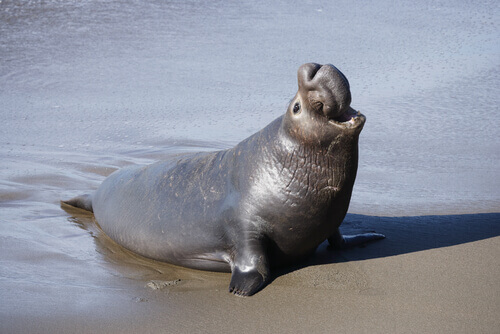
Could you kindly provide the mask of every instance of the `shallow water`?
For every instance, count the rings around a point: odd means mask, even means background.
[[[178,278],[177,270],[194,280],[207,280],[206,286],[226,287],[216,274],[185,271],[136,258],[120,249],[107,252],[101,246],[91,218],[76,212],[77,218],[60,209],[59,200],[94,190],[109,173],[128,164],[145,164],[180,152],[228,148],[255,132],[283,113],[297,89],[296,70],[304,62],[334,63],[350,80],[354,106],[369,118],[360,139],[360,166],[349,212],[377,216],[410,216],[494,212],[500,212],[500,145],[497,115],[500,103],[500,41],[498,22],[500,8],[496,0],[472,4],[460,1],[405,1],[394,7],[393,2],[311,1],[290,3],[255,1],[246,5],[238,2],[150,1],[4,1],[0,3],[0,279],[4,287],[0,292],[5,301],[21,298],[17,309],[20,313],[25,299],[62,301],[54,296],[53,288],[60,287],[70,295],[82,287],[96,289],[128,289],[127,280],[114,281],[115,276],[146,281],[160,271],[166,280]]]

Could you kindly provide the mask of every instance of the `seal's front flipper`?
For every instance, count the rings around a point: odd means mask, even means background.
[[[347,248],[361,245],[371,241],[379,240],[385,238],[385,235],[377,233],[365,233],[354,235],[342,235],[338,230],[328,239],[329,245],[335,249],[343,249]]]
[[[264,248],[264,242],[259,238],[247,240],[241,244],[239,248],[237,247],[232,265],[232,275],[229,288],[229,292],[239,296],[251,296],[260,290],[267,282],[269,278],[269,268],[266,254]]]
[[[254,294],[260,290],[264,286],[266,279],[263,275],[256,270],[252,270],[244,272],[236,266],[232,272],[231,283],[230,281],[229,292],[233,293],[239,296],[250,296]]]

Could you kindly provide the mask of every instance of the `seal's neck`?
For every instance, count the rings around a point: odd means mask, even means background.
[[[318,195],[328,197],[335,197],[348,190],[350,195],[357,171],[358,157],[358,137],[345,137],[339,136],[327,146],[302,145],[285,136],[281,136],[282,145],[275,145],[275,150],[273,153],[275,160],[281,166],[283,182],[286,183],[287,191],[302,196],[307,196]]]

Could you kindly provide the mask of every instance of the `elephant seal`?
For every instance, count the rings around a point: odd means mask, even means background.
[[[254,294],[269,280],[271,267],[289,264],[311,254],[326,239],[336,248],[385,237],[381,234],[369,233],[349,237],[341,235],[338,229],[347,213],[358,165],[358,139],[366,118],[350,107],[351,97],[348,80],[335,66],[310,63],[301,66],[298,71],[298,91],[284,114],[266,127],[230,149],[215,152],[191,154],[143,167],[125,168],[110,175],[92,195],[79,196],[64,203],[92,211],[103,231],[122,246],[146,257],[196,269],[232,272],[229,290],[236,295],[245,296]]]

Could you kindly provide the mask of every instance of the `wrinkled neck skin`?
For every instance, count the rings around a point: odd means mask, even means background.
[[[282,144],[273,153],[276,160],[286,173],[281,174],[287,183],[286,188],[290,195],[296,195],[307,200],[315,196],[319,197],[312,202],[320,201],[325,205],[331,205],[333,200],[341,195],[350,196],[352,188],[356,175],[358,163],[358,144],[359,132],[338,132],[315,123],[310,127],[316,130],[317,137],[313,136],[307,141],[297,135],[297,131],[307,132],[309,130],[294,126],[291,115],[287,113],[283,118],[278,133],[278,137]],[[344,194],[346,189],[349,194]]]

